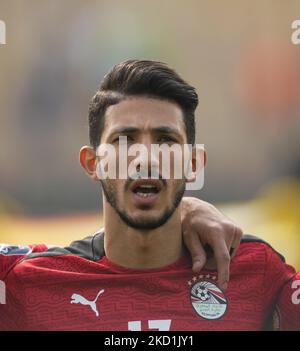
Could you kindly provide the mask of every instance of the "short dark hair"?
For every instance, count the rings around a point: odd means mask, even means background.
[[[195,141],[195,110],[198,104],[198,96],[194,87],[188,84],[172,69],[162,62],[147,60],[128,60],[113,67],[108,74],[106,74],[97,92],[90,101],[88,118],[89,124],[89,134],[90,144],[96,149],[100,142],[104,124],[104,117],[106,109],[111,105],[115,104],[129,97],[136,96],[142,96],[161,99],[177,103],[183,112],[188,143],[194,145]]]

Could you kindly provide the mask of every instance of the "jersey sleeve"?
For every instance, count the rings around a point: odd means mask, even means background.
[[[264,286],[262,293],[266,302],[266,306],[268,306],[265,311],[265,314],[267,317],[265,325],[267,330],[279,330],[279,324],[280,316],[278,302],[278,297],[283,295],[286,299],[288,295],[287,290],[289,285],[296,273],[295,269],[290,265],[286,263],[284,257],[275,251],[271,246],[265,245],[265,263]],[[282,301],[280,304],[282,309]]]
[[[279,298],[277,300],[275,313],[273,318],[273,322],[274,330],[280,330],[287,331],[291,330],[296,331],[300,331],[300,272],[296,273],[292,279],[287,282],[283,287],[279,294]]]
[[[20,311],[20,306],[14,306],[14,298],[10,295],[12,295],[11,290],[12,287],[7,285],[6,280],[8,273],[12,270],[15,265],[28,255],[35,252],[42,252],[48,250],[47,246],[43,244],[37,245],[16,245],[0,244],[0,331],[11,330],[18,330],[16,319],[16,311]],[[20,316],[21,319],[21,313]]]
[[[273,296],[275,302],[275,300],[277,295],[284,285],[290,280],[291,280],[296,273],[295,269],[290,265],[286,263],[284,257],[277,253],[273,248],[266,245],[266,253],[265,274],[264,281],[266,296]]]

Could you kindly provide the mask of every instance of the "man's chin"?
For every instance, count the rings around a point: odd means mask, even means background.
[[[157,228],[165,224],[171,216],[173,214],[168,211],[165,211],[165,213],[161,215],[156,215],[156,216],[148,214],[146,215],[129,216],[127,213],[123,212],[119,212],[119,215],[124,222],[130,227],[135,229],[144,230],[152,230]]]

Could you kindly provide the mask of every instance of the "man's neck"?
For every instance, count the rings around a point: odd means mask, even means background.
[[[114,209],[105,201],[104,204],[104,247],[107,258],[114,263],[124,267],[135,269],[147,269],[163,267],[173,263],[184,255],[184,250],[181,230],[180,205],[165,224],[155,229],[147,230],[134,229],[126,225],[120,218]]]

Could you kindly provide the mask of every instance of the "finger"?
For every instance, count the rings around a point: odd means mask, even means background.
[[[236,227],[235,230],[235,236],[233,241],[231,245],[231,249],[229,249],[233,252],[230,252],[230,255],[232,259],[235,255],[240,244],[243,234],[242,230],[240,228]]]
[[[226,289],[229,279],[229,274],[230,258],[229,251],[226,244],[224,240],[216,240],[214,243],[214,256],[217,264],[218,274],[218,283],[221,288],[222,289]]]
[[[194,231],[190,231],[183,234],[184,242],[186,246],[189,251],[192,258],[193,265],[192,269],[194,273],[200,273],[201,269],[202,269],[206,262],[206,255],[197,233],[193,232]]]
[[[223,231],[221,232],[224,232],[225,239],[226,245],[229,251],[232,246],[233,248],[233,244],[235,237],[235,228],[234,226],[230,224],[230,225],[224,227]],[[219,236],[222,237],[222,235]]]

